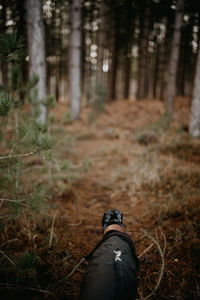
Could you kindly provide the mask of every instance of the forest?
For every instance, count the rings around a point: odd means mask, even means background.
[[[158,299],[200,299],[200,142],[200,0],[0,0],[0,299],[41,299],[78,300],[81,282],[87,268],[87,261],[83,258],[90,253],[102,238],[101,222],[104,212],[110,209],[119,209],[123,214],[127,232],[133,241],[141,265],[137,273],[138,281],[137,300]]]

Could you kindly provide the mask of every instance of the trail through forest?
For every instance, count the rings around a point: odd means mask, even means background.
[[[10,300],[14,294],[19,293],[21,299],[40,299],[78,299],[79,289],[82,276],[86,266],[86,261],[77,266],[83,257],[89,253],[101,238],[101,221],[103,213],[109,209],[116,208],[122,211],[124,215],[124,222],[128,232],[134,241],[141,263],[140,270],[138,274],[139,282],[138,299],[199,299],[199,238],[200,146],[200,141],[189,139],[187,129],[189,110],[189,100],[185,98],[177,98],[174,117],[172,123],[164,113],[163,103],[159,101],[118,101],[105,106],[105,112],[97,116],[95,111],[85,108],[79,120],[72,123],[65,119],[65,104],[60,104],[54,109],[53,114],[56,121],[53,130],[58,131],[60,126],[64,126],[62,133],[63,142],[57,140],[55,150],[58,165],[65,160],[70,160],[73,164],[66,168],[64,179],[56,178],[53,183],[54,192],[48,212],[34,217],[29,226],[33,239],[29,240],[24,229],[28,227],[25,221],[19,218],[13,222],[9,221],[7,230],[2,237],[12,241],[2,250],[11,251],[16,244],[15,251],[19,253],[26,248],[37,252],[40,261],[33,281],[32,274],[25,278],[21,275],[21,290],[12,290],[12,275],[10,275]],[[80,175],[77,168],[82,161],[83,171]],[[73,140],[69,146],[66,136],[72,136]],[[30,277],[35,286],[35,290],[31,288]],[[93,122],[89,122],[92,113],[94,115]],[[3,290],[4,295],[8,294],[8,290]]]
[[[74,160],[80,161],[87,157],[91,163],[87,172],[78,184],[61,197],[62,214],[67,214],[69,225],[65,227],[69,235],[70,245],[70,253],[75,253],[76,263],[85,255],[89,253],[101,238],[101,221],[103,213],[108,209],[117,208],[123,212],[127,230],[135,242],[138,254],[141,260],[140,287],[139,295],[151,293],[160,277],[161,281],[158,290],[158,296],[151,299],[195,299],[195,281],[193,275],[183,269],[192,268],[192,262],[187,256],[193,255],[191,247],[198,241],[195,223],[197,216],[197,202],[199,196],[196,189],[200,188],[198,181],[200,173],[199,168],[200,157],[199,142],[192,142],[188,137],[187,130],[189,106],[188,99],[179,98],[176,104],[178,109],[171,127],[168,117],[163,115],[164,111],[163,103],[156,101],[151,102],[147,100],[141,103],[121,101],[106,106],[104,114],[100,115],[93,123],[88,123],[88,114],[87,109],[83,112],[81,120],[65,126],[67,131],[77,137],[74,147]],[[157,247],[150,238],[155,237],[163,250],[164,245],[163,234],[166,238],[167,242],[165,257],[164,275],[160,273],[161,258]],[[77,298],[81,276],[81,272],[76,271],[69,282],[73,287],[71,292]]]

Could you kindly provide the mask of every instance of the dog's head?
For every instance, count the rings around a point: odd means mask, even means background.
[[[113,209],[115,210],[108,210],[108,211],[104,213],[102,221],[102,233],[104,233],[105,228],[113,224],[115,224],[120,225],[124,230],[125,228],[125,227],[122,220],[123,220],[123,214],[117,209]]]

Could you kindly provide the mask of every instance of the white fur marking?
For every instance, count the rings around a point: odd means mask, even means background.
[[[115,256],[115,261],[121,261],[120,255],[121,257],[121,251],[120,250],[118,251],[114,250]]]

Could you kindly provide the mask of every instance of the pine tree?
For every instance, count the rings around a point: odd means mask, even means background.
[[[174,98],[176,94],[176,79],[178,67],[178,63],[180,47],[181,30],[182,24],[183,10],[184,0],[177,0],[176,3],[176,12],[174,30],[171,51],[169,63],[169,69],[168,80],[166,90],[166,97],[165,101],[166,105],[166,110],[168,114],[172,114],[173,112],[173,104]]]
[[[80,114],[81,102],[81,10],[80,1],[78,0],[73,0],[71,6],[71,21],[70,44],[70,61],[69,66],[70,70],[69,79],[69,87],[70,101],[71,113],[72,119],[76,119],[78,118]]]
[[[24,172],[26,159],[45,152],[51,149],[53,143],[48,136],[45,128],[33,120],[28,116],[29,118],[22,113],[23,103],[20,98],[20,91],[23,90],[27,95],[28,91],[38,82],[22,82],[22,78],[20,75],[19,68],[24,58],[24,53],[25,51],[22,37],[18,39],[16,34],[14,33],[7,33],[0,37],[0,56],[3,57],[5,62],[10,64],[10,81],[8,86],[0,86],[0,107],[1,137],[0,170],[1,168],[0,181],[0,198],[2,202],[6,202],[11,204],[11,208],[15,213],[20,211],[21,207],[28,207],[33,208],[41,202],[44,198],[43,190],[39,188],[39,186],[34,187],[31,181],[28,183],[26,177],[26,188],[24,185]],[[7,138],[7,133],[9,127],[11,131],[10,138]],[[27,191],[28,184],[30,185],[31,189]]]

